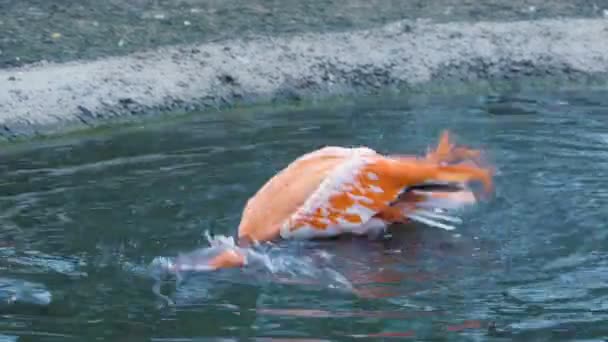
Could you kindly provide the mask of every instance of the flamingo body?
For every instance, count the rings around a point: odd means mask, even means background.
[[[437,147],[422,157],[397,155],[384,155],[366,147],[349,148],[332,146],[322,148],[299,157],[270,179],[246,202],[238,229],[239,243],[243,245],[280,239],[309,239],[335,236],[343,234],[374,235],[382,231],[392,224],[415,221],[445,229],[455,229],[452,225],[441,222],[458,223],[460,218],[442,213],[476,203],[476,197],[467,184],[472,181],[480,181],[488,192],[492,187],[492,169],[480,165],[479,151],[451,144],[448,133],[444,131]],[[209,260],[208,265],[211,269],[244,266],[247,262],[246,254],[242,248],[236,247],[224,251]]]
[[[455,161],[474,161],[477,156],[475,151],[460,147],[456,148],[450,143],[448,136],[445,132],[437,149],[423,158],[383,155],[367,147],[350,148],[330,146],[305,154],[294,161],[268,181],[246,204],[239,228],[239,238],[250,241],[266,241],[278,238],[289,239],[308,239],[334,236],[344,234],[374,234],[391,224],[418,218],[416,215],[422,212],[432,216],[429,210],[435,205],[442,209],[451,209],[476,202],[473,193],[463,186],[459,191],[448,193],[439,191],[422,193],[413,192],[410,196],[400,197],[410,186],[426,183],[444,183],[451,182],[462,183],[472,180],[482,181],[488,189],[491,185],[491,176],[489,170],[472,165],[454,164]]]

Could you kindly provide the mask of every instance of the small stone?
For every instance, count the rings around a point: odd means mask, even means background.
[[[223,74],[218,77],[220,81],[224,84],[233,85],[235,85],[237,82],[235,78],[228,74]]]

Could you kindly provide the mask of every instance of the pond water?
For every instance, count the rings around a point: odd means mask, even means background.
[[[366,100],[343,105],[271,112],[263,109],[195,115],[171,124],[137,128],[106,135],[25,145],[1,152],[0,178],[0,341],[128,340],[177,341],[255,338],[261,341],[286,340],[331,340],[393,336],[445,340],[500,340],[517,338],[539,340],[608,339],[608,113],[608,92],[589,91]],[[442,129],[450,129],[460,142],[482,148],[498,170],[495,195],[488,201],[461,214],[465,222],[452,232],[418,226],[397,226],[385,240],[348,239],[311,242],[279,242],[259,252],[265,259],[251,269],[191,274],[179,279],[164,277],[159,290],[174,303],[169,305],[153,291],[158,283],[151,262],[209,246],[207,236],[234,236],[245,201],[272,175],[302,153],[327,145],[365,145],[382,152],[421,153],[435,144]]]

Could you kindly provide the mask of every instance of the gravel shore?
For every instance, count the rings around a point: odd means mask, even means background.
[[[368,93],[390,89],[402,91],[426,84],[445,81],[466,82],[480,80],[511,80],[526,77],[604,78],[608,73],[608,19],[579,18],[575,19],[549,19],[496,22],[440,22],[401,20],[380,27],[343,32],[301,33],[295,35],[272,37],[259,35],[254,37],[168,47],[87,61],[71,61],[64,63],[38,63],[7,69],[0,69],[0,136],[5,138],[24,137],[96,125],[116,118],[143,117],[165,112],[215,109],[242,103],[263,103],[359,93]]]

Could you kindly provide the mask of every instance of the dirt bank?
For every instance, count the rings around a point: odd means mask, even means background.
[[[512,79],[529,76],[577,78],[608,75],[608,19],[544,19],[533,21],[468,23],[464,22],[438,23],[419,21],[398,21],[379,28],[339,33],[302,33],[296,36],[276,38],[266,37],[182,46],[86,62],[70,62],[63,64],[37,64],[20,68],[0,70],[0,135],[9,138],[95,125],[113,118],[126,118],[178,110],[212,109],[240,102],[251,103],[366,92],[390,88],[402,89],[445,80],[461,82],[477,80]]]
[[[0,68],[21,66],[43,60],[58,62],[123,55],[147,49],[178,44],[196,44],[257,35],[275,36],[314,32],[327,32],[348,31],[376,27],[400,20],[430,19],[436,22],[533,20],[563,17],[576,18],[602,18],[608,10],[608,0],[440,0],[246,0],[78,0],[0,0]]]

